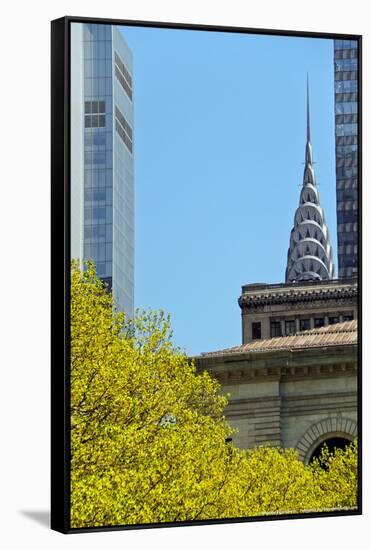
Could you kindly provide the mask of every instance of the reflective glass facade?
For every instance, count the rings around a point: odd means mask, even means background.
[[[71,89],[71,173],[71,245],[72,257],[91,259],[95,262],[98,275],[105,281],[112,290],[115,301],[119,309],[132,316],[134,307],[134,191],[133,168],[133,104],[132,81],[132,55],[118,28],[110,25],[86,24],[72,24]]]
[[[344,40],[334,40],[335,108],[336,167],[337,217],[338,257],[338,274],[340,278],[356,276],[358,256],[357,252],[358,236],[358,105],[358,49],[356,41]]]

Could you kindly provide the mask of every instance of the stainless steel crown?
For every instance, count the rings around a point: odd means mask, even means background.
[[[307,137],[305,153],[305,165],[303,177],[303,184],[300,196],[299,206],[295,212],[294,223],[290,236],[290,241],[288,253],[285,280],[289,282],[304,280],[325,280],[334,278],[334,266],[332,250],[328,228],[326,224],[324,212],[320,204],[319,195],[313,165],[313,155],[310,137],[309,83],[307,78]]]

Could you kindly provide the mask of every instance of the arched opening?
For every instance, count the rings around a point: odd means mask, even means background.
[[[351,441],[342,437],[330,437],[319,444],[314,450],[310,458],[309,462],[312,462],[314,459],[318,459],[321,455],[323,447],[326,445],[330,453],[334,453],[335,449],[339,449],[344,450],[351,442]]]

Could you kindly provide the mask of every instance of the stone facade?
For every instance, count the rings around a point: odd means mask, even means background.
[[[351,441],[357,434],[357,321],[351,321],[303,332],[294,336],[259,341],[222,351],[205,354],[196,358],[198,371],[207,370],[220,381],[224,393],[229,394],[229,402],[226,412],[227,419],[238,431],[233,437],[234,444],[241,448],[249,448],[263,444],[297,449],[300,458],[305,462],[309,461],[313,452],[323,441],[336,437]]]
[[[242,292],[238,302],[241,308],[242,320],[242,340],[243,344],[256,339],[266,339],[274,337],[294,334],[298,332],[348,320],[357,319],[357,304],[358,292],[356,279],[346,279],[338,280],[334,279],[323,281],[306,281],[278,284],[247,284],[242,287]]]
[[[281,284],[256,283],[244,285],[238,301],[242,316],[242,345],[230,349],[207,353],[195,358],[198,371],[207,370],[220,381],[223,392],[229,395],[226,417],[237,431],[232,439],[237,447],[248,449],[261,444],[297,449],[300,459],[307,463],[326,440],[335,446],[351,440],[357,435],[358,399],[357,367],[358,363],[357,338],[357,312],[358,296],[357,279],[334,279],[334,267],[331,244],[323,210],[321,206],[314,172],[312,148],[310,136],[309,86],[307,81],[307,134],[303,183],[290,237],[285,282]]]

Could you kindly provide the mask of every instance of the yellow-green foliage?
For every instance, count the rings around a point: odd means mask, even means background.
[[[223,416],[226,400],[219,392],[219,385],[208,373],[198,374],[186,356],[171,344],[169,319],[161,313],[150,312],[141,314],[133,321],[126,321],[123,314],[114,312],[111,295],[107,293],[90,264],[83,273],[73,262],[71,279],[71,526],[79,527],[248,516],[274,512],[297,511],[355,504],[356,470],[348,471],[348,463],[355,468],[355,449],[326,458],[329,468],[325,470],[318,464],[305,468],[292,450],[259,448],[250,452],[241,451],[224,442],[233,432]]]
[[[358,444],[356,439],[354,442],[346,447],[344,451],[336,448],[332,455],[325,446],[319,459],[315,460],[311,467],[315,473],[316,481],[316,486],[319,492],[319,496],[323,507],[330,508],[353,507],[357,507],[358,477]]]

